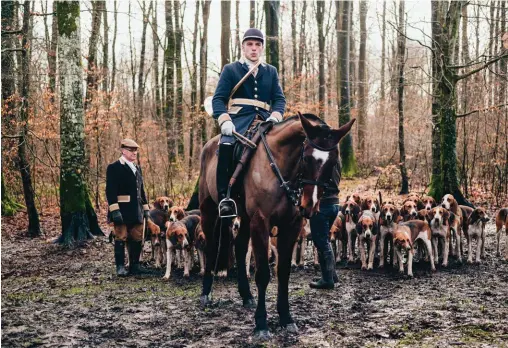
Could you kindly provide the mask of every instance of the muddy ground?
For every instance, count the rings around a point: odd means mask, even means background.
[[[1,252],[2,278],[1,303],[2,347],[55,346],[68,345],[72,346],[229,347],[253,347],[259,345],[251,339],[254,323],[252,310],[242,308],[234,279],[218,279],[213,286],[214,306],[205,310],[198,306],[202,280],[195,270],[190,279],[183,279],[181,270],[174,272],[169,282],[162,282],[162,271],[150,277],[118,279],[114,276],[113,248],[105,238],[96,239],[85,248],[69,251],[49,243],[48,239],[58,234],[58,216],[44,216],[46,237],[31,240],[23,237],[25,215],[2,219],[2,243]],[[424,346],[441,347],[460,345],[468,347],[508,347],[508,263],[495,256],[495,233],[493,223],[487,226],[486,261],[480,265],[458,265],[454,261],[448,269],[440,268],[432,275],[428,265],[416,264],[414,280],[389,271],[361,271],[358,265],[348,266],[340,265],[340,286],[332,291],[311,290],[307,285],[318,273],[311,264],[309,255],[306,269],[293,271],[290,280],[290,303],[292,312],[300,331],[296,336],[285,333],[277,326],[276,301],[277,286],[273,278],[268,288],[267,303],[270,329],[274,337],[263,346],[304,347]],[[250,283],[255,294],[255,282]]]

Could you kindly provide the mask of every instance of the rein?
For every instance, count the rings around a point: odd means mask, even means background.
[[[330,148],[323,148],[313,142],[306,136],[305,141],[301,145],[301,154],[299,160],[300,169],[297,175],[296,182],[293,186],[290,181],[285,181],[279,168],[276,163],[271,150],[267,142],[265,132],[260,132],[261,138],[266,151],[271,168],[281,184],[280,187],[282,187],[294,206],[300,205],[304,185],[311,185],[320,186],[327,190],[329,184],[319,181],[304,179],[302,178],[301,165],[303,158],[304,147],[306,140],[310,146],[321,151],[328,152],[336,148],[336,145]]]

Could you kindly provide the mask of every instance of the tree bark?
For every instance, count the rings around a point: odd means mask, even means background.
[[[175,40],[173,26],[173,8],[171,0],[166,0],[165,5],[166,31],[167,48],[165,52],[166,70],[166,82],[165,80],[166,98],[164,112],[164,116],[166,123],[166,130],[168,153],[168,164],[170,169],[176,156],[175,142],[173,129],[174,125],[174,110],[173,106],[175,93],[174,88],[174,67],[175,45]]]
[[[401,179],[401,189],[399,194],[405,194],[409,193],[408,175],[406,165],[405,143],[404,132],[404,78],[405,56],[405,44],[406,40],[404,35],[405,31],[404,5],[404,0],[399,0],[399,13],[398,46],[398,71],[399,75],[398,96],[398,109],[399,119],[398,128],[399,132],[398,137],[399,153],[400,157],[399,161],[400,165]]]
[[[103,14],[101,10],[101,5],[102,1],[92,1],[92,26],[91,33],[89,41],[89,45],[87,73],[87,87],[85,101],[85,114],[90,108],[91,101],[97,96],[98,81],[97,60],[96,62],[97,50],[97,46],[99,37],[99,33],[101,22],[101,18]]]
[[[230,56],[230,49],[229,51],[230,43],[230,39],[231,31],[230,27],[231,9],[231,2],[227,1],[222,1],[221,4],[221,71],[225,65],[231,63]]]
[[[338,63],[340,66],[339,73],[337,76],[340,82],[339,121],[339,125],[343,125],[350,121],[351,117],[350,112],[350,91],[349,87],[350,83],[349,68],[349,49],[350,29],[349,22],[350,10],[349,8],[351,1],[343,1],[342,6],[341,29],[338,33],[338,44],[340,47]],[[352,139],[351,132],[342,139],[340,146],[340,153],[342,160],[342,172],[344,176],[352,176],[356,174],[358,170],[355,156],[352,144]],[[337,4],[337,10],[339,10],[339,6]]]
[[[200,110],[203,106],[206,93],[207,69],[207,61],[208,57],[207,53],[208,39],[208,23],[210,11],[210,6],[211,0],[206,0],[202,2],[202,11],[203,29],[202,34],[200,40],[200,102],[199,104]],[[207,140],[206,125],[206,118],[202,117],[200,129],[201,129],[201,144],[205,144]]]
[[[117,4],[118,6],[118,1],[114,1],[114,29],[112,45],[112,73],[111,80],[110,95],[108,99],[109,100],[108,104],[110,107],[111,101],[111,95],[114,91],[115,89],[116,77],[116,43],[118,27],[118,11]]]
[[[191,175],[191,170],[193,167],[193,163],[198,163],[198,158],[199,150],[196,145],[198,145],[197,137],[198,133],[195,122],[196,121],[199,108],[197,96],[197,82],[198,78],[197,55],[198,29],[199,17],[199,6],[200,2],[196,0],[195,11],[194,26],[192,46],[192,70],[190,79],[191,85],[191,96],[190,128],[190,153],[188,167],[189,165],[189,180]]]
[[[177,156],[181,155],[183,160],[184,154],[183,131],[183,81],[182,62],[181,53],[183,34],[182,23],[180,23],[180,0],[174,0],[175,42],[175,55],[174,55],[176,78],[176,89],[175,112],[175,140],[176,142]]]
[[[382,21],[381,44],[382,48],[381,57],[381,66],[380,97],[380,109],[379,114],[382,119],[382,123],[381,134],[385,134],[386,117],[385,106],[386,108],[385,81],[386,49],[386,5],[387,1],[383,1]],[[385,137],[381,137],[381,148],[385,148]]]
[[[298,85],[297,91],[296,98],[295,102],[298,103],[300,101],[302,88],[302,74],[304,63],[304,54],[306,47],[306,19],[307,3],[305,0],[303,1],[302,10],[300,25],[299,47],[298,54],[298,69],[297,73]]]
[[[109,29],[106,2],[101,2],[101,9],[103,12],[103,53],[102,74],[103,78],[102,85],[102,92],[106,95],[108,91],[109,79],[109,70],[108,66],[109,56]]]
[[[156,117],[158,122],[162,120],[161,96],[160,89],[159,64],[159,43],[160,45],[159,37],[157,31],[158,27],[157,12],[157,1],[154,1],[153,9],[152,24],[152,37],[154,56],[154,62],[153,67],[154,75],[155,89]]]
[[[250,28],[254,28],[255,26],[256,5],[256,1],[254,0],[250,0],[250,19],[249,24]]]
[[[14,52],[9,50],[14,48],[13,42],[14,36],[11,34],[3,34],[1,40],[3,52],[1,58],[2,106],[2,134],[7,134],[11,135],[15,134],[17,130],[16,123],[16,86],[15,82],[16,76],[15,70]],[[24,207],[17,203],[9,193],[4,183],[4,173],[7,167],[4,158],[2,158],[2,164],[3,170],[1,176],[1,212],[2,216],[11,216]],[[3,31],[9,31],[18,30],[14,26],[15,5],[14,1],[2,1],[1,6],[1,18]],[[4,139],[2,142],[4,148],[11,148],[16,146],[16,139]]]
[[[325,42],[323,26],[324,19],[325,5],[325,1],[318,1],[316,4],[316,14],[318,37],[319,63],[319,88],[318,86],[319,116],[320,118],[324,119],[325,103],[325,66],[324,68],[325,60]]]
[[[239,11],[240,4],[240,0],[237,0],[235,5],[235,9],[236,29],[236,58],[238,61],[241,57],[241,45],[240,30]]]
[[[359,110],[358,125],[358,147],[360,159],[367,163],[368,160],[365,148],[367,125],[367,90],[366,57],[366,41],[367,37],[366,20],[368,9],[366,0],[362,0],[360,3],[360,43],[359,52],[358,75],[358,106]]]
[[[58,37],[59,41],[58,50],[60,85],[61,114],[60,127],[61,151],[60,198],[61,212],[62,234],[58,241],[67,246],[73,247],[92,237],[91,229],[100,231],[96,219],[91,222],[89,208],[93,211],[83,175],[85,164],[85,155],[84,112],[82,94],[82,77],[80,39],[80,10],[78,1],[57,2]],[[96,225],[91,228],[92,222]]]
[[[266,50],[267,63],[273,65],[279,71],[279,33],[278,35],[279,27],[280,5],[279,1],[269,1],[264,1],[264,7],[266,19],[265,21],[266,27],[266,45],[265,52]]]

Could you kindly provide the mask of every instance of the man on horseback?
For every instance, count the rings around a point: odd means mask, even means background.
[[[212,101],[213,111],[213,117],[217,120],[221,130],[218,161],[216,177],[220,216],[226,216],[234,214],[233,208],[223,201],[227,194],[228,185],[233,169],[233,145],[236,140],[233,135],[235,131],[241,134],[245,133],[255,120],[277,122],[281,121],[286,105],[285,97],[279,83],[278,74],[276,68],[260,61],[264,48],[264,35],[259,29],[251,28],[245,32],[242,42],[243,57],[238,61],[225,65],[222,72]],[[251,74],[240,85],[239,82],[249,73]]]

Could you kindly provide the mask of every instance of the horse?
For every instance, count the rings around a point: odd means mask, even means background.
[[[238,183],[236,201],[239,216],[243,219],[240,230],[235,240],[235,254],[238,272],[238,288],[244,307],[252,308],[256,307],[254,339],[263,341],[271,337],[267,323],[266,300],[266,291],[270,278],[270,272],[268,255],[269,241],[269,234],[273,226],[278,226],[278,237],[277,249],[279,260],[277,267],[278,288],[277,307],[280,327],[292,333],[297,333],[298,329],[290,313],[288,295],[288,285],[291,266],[292,250],[302,226],[302,217],[310,218],[319,208],[319,202],[326,184],[331,178],[333,168],[339,161],[338,143],[351,129],[355,119],[334,130],[314,114],[299,114],[274,125],[262,139],[243,172],[243,181]],[[200,300],[203,307],[211,303],[210,293],[213,280],[212,271],[217,272],[227,266],[228,226],[220,226],[231,222],[218,218],[218,198],[216,184],[217,151],[219,135],[207,142],[202,150],[199,186],[199,198],[203,231],[207,238],[206,263]],[[256,269],[255,278],[258,291],[258,301],[257,306],[250,290],[245,266],[249,237],[251,238],[255,256]]]

